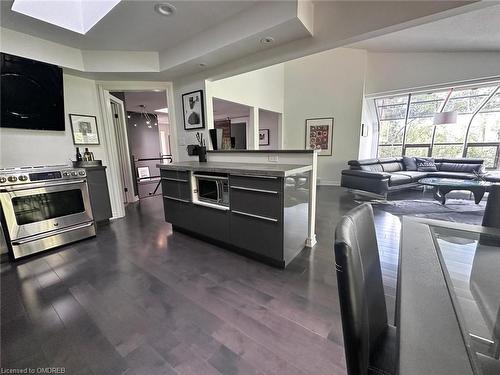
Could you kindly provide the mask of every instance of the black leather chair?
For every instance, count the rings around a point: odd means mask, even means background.
[[[500,183],[496,183],[491,186],[489,190],[489,194],[483,218],[482,224],[483,226],[500,228]]]
[[[396,374],[396,328],[388,324],[387,314],[379,255],[374,223],[373,211],[371,205],[365,203],[348,212],[341,220],[336,229],[335,236],[335,256],[338,285],[347,368],[349,375],[386,374]]]

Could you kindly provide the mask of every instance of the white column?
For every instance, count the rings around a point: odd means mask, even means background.
[[[318,153],[315,151],[313,155],[313,159],[312,164],[313,166],[310,177],[309,205],[308,229],[308,237],[305,242],[305,247],[311,248],[317,243],[315,231],[316,205],[316,198],[317,176],[317,161]]]
[[[247,149],[252,150],[259,150],[259,108],[255,107],[250,107],[249,121],[247,128]]]

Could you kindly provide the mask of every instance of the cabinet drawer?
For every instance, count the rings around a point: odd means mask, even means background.
[[[169,198],[163,197],[165,220],[173,225],[188,229],[192,226],[192,221],[193,215],[192,204],[189,202],[185,202],[180,200],[176,200]]]
[[[190,182],[187,180],[183,180],[179,179],[178,181],[173,179],[168,180],[162,177],[162,194],[167,197],[176,198],[183,200],[191,201],[191,195]]]
[[[231,187],[230,192],[230,204],[231,210],[234,210],[247,213],[270,218],[281,222],[282,210],[281,200],[282,196],[279,192],[263,192],[251,190],[245,190],[247,188]]]
[[[283,256],[283,240],[282,227],[281,223],[263,220],[258,218],[243,215],[231,212],[231,244],[245,250],[277,260],[281,261]]]
[[[191,226],[191,230],[204,236],[220,241],[228,243],[229,241],[229,232],[230,228],[229,219],[229,211],[216,209],[199,205],[193,204],[193,220]]]
[[[281,192],[282,188],[282,179],[278,177],[274,177],[242,175],[230,175],[230,186],[250,188],[256,189],[273,191],[277,192]]]
[[[164,178],[169,179],[180,180],[185,181],[189,181],[190,176],[189,171],[177,170],[161,170],[160,173],[163,181]]]

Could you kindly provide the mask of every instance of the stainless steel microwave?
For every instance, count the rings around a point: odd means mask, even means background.
[[[196,185],[198,201],[225,207],[229,207],[229,184],[227,175],[207,174],[201,174],[195,173],[194,177],[196,181]]]

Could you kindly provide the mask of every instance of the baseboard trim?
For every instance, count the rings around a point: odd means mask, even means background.
[[[340,181],[332,180],[327,180],[319,179],[317,185],[320,186],[341,186]]]

